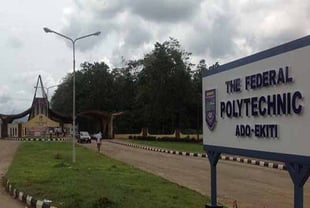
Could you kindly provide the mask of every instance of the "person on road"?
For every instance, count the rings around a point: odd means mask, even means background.
[[[102,137],[102,133],[100,132],[97,134],[96,135],[97,149],[98,152],[100,152],[101,142]]]

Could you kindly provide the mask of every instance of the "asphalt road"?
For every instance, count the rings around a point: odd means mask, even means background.
[[[293,184],[287,171],[268,168],[228,161],[224,161],[220,160],[217,167],[218,190],[218,201],[229,207],[233,207],[233,201],[237,200],[238,204],[238,208],[293,208]],[[183,156],[154,152],[141,149],[133,148],[104,141],[102,145],[102,153],[108,156],[139,168],[145,171],[155,174],[205,195],[210,195],[210,171],[208,159],[202,158]],[[304,208],[310,208],[310,182],[308,181],[304,188]],[[95,150],[95,143],[85,145]]]

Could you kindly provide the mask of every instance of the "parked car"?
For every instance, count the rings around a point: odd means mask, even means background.
[[[78,138],[78,142],[81,143],[91,143],[91,138],[88,132],[86,131],[80,131]]]

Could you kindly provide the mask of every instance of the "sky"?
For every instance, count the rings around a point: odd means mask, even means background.
[[[19,113],[27,109],[31,106],[38,74],[42,76],[44,86],[48,87],[60,84],[62,80],[67,74],[72,72],[72,46],[70,42],[52,33],[44,33],[43,28],[44,26],[73,38],[100,31],[102,35],[76,41],[76,70],[79,70],[79,64],[86,61],[90,63],[104,61],[112,68],[122,66],[122,57],[127,60],[143,58],[144,55],[151,52],[155,43],[167,41],[170,36],[179,40],[184,50],[192,53],[192,63],[196,64],[203,58],[209,66],[217,62],[223,64],[310,34],[310,0],[166,0],[43,0],[11,0],[2,2],[0,9],[0,72],[0,114],[10,114]],[[50,87],[49,92],[49,98],[52,96],[56,87]]]

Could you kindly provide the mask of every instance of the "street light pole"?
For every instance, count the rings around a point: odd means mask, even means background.
[[[76,162],[76,158],[75,143],[76,131],[75,133],[76,128],[76,124],[75,123],[76,119],[75,116],[76,112],[76,108],[75,97],[76,97],[75,90],[75,41],[72,42],[73,52],[73,102],[73,116],[72,114],[73,120],[73,125],[72,142],[72,160],[74,164]]]
[[[76,112],[75,105],[75,45],[76,41],[82,39],[92,36],[96,36],[100,35],[101,32],[97,32],[82,36],[75,39],[73,39],[67,36],[52,30],[48,28],[44,27],[43,30],[47,33],[54,33],[66,39],[71,41],[73,50],[73,110],[72,114],[73,124],[72,144],[72,162],[75,163],[76,161],[75,142],[75,123],[76,115],[75,117]]]

